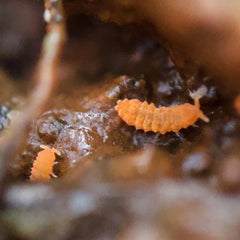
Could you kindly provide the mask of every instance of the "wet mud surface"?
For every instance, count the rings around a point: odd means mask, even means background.
[[[58,149],[61,153],[61,157],[58,157],[53,172],[59,177],[70,175],[74,168],[80,169],[89,162],[93,163],[99,159],[114,158],[143,148],[151,144],[170,155],[173,161],[174,177],[202,177],[210,181],[218,175],[221,168],[218,159],[222,159],[229,155],[237,155],[239,138],[238,134],[240,125],[232,103],[233,97],[228,98],[218,85],[200,69],[196,69],[193,75],[187,79],[177,71],[168,54],[158,43],[152,40],[147,36],[140,38],[137,31],[133,34],[126,28],[100,22],[88,17],[77,17],[77,20],[84,20],[87,26],[83,36],[79,39],[79,34],[73,26],[76,16],[69,19],[70,40],[65,49],[64,58],[59,68],[60,86],[50,101],[47,109],[32,125],[25,149],[18,155],[10,168],[10,172],[17,177],[28,179],[33,162],[41,149],[39,145],[44,145]],[[209,124],[198,119],[195,127],[191,126],[176,133],[171,132],[163,135],[136,129],[128,125],[121,120],[114,109],[118,99],[138,99],[150,103],[154,103],[157,107],[183,104],[187,102],[194,103],[189,94],[204,85],[208,88],[207,94],[200,101],[202,110],[211,119]],[[101,45],[110,47],[105,54],[101,53]],[[74,62],[69,70],[69,63]],[[114,62],[114,66],[110,65],[110,61]],[[3,113],[6,109],[2,105]],[[98,32],[104,32],[101,36]],[[78,52],[74,51],[77,46]],[[219,180],[223,181],[222,175]],[[3,119],[2,124],[6,124]],[[118,75],[122,73],[127,75]]]

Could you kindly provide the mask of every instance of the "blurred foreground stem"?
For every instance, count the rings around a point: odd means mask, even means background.
[[[45,0],[45,7],[44,18],[47,23],[47,32],[44,38],[42,45],[41,55],[36,68],[35,79],[36,83],[35,87],[28,98],[18,118],[12,123],[11,127],[1,143],[0,156],[0,201],[2,202],[3,193],[5,188],[7,175],[6,175],[9,164],[14,159],[14,155],[23,142],[27,133],[27,129],[33,119],[35,119],[46,103],[53,90],[56,77],[56,72],[64,42],[66,38],[64,14],[61,0]]]

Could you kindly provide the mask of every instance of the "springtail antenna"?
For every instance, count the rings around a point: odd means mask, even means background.
[[[194,101],[195,106],[199,108],[200,108],[200,104],[199,102],[200,98],[201,98],[206,95],[208,90],[206,86],[202,85],[200,88],[193,92],[192,93],[189,89],[189,94],[190,96]]]

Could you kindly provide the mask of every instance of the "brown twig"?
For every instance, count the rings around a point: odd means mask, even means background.
[[[9,131],[1,143],[0,156],[0,197],[4,189],[4,184],[6,177],[6,171],[7,167],[13,158],[16,151],[20,146],[27,132],[27,128],[31,122],[39,113],[46,103],[53,89],[56,76],[56,70],[63,45],[65,41],[65,24],[62,4],[62,0],[57,0],[53,1],[49,0],[45,0],[45,12],[44,17],[47,24],[47,32],[43,40],[41,56],[37,65],[36,86],[29,97],[19,117],[13,122]]]

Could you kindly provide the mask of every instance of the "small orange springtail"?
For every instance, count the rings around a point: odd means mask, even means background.
[[[39,146],[44,149],[45,150],[43,150],[39,152],[37,157],[33,164],[33,167],[32,167],[30,179],[33,180],[49,180],[51,175],[53,174],[53,169],[55,158],[56,160],[55,154],[61,155],[59,154],[61,153],[57,150],[53,148],[50,148],[44,145]]]

